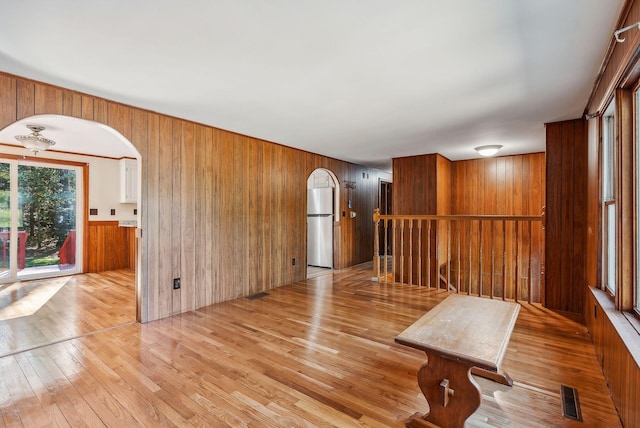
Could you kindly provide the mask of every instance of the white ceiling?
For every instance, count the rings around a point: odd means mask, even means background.
[[[392,157],[438,152],[453,160],[478,157],[472,148],[485,144],[504,144],[502,155],[544,151],[544,123],[581,117],[618,17],[623,0],[323,0],[233,0],[152,0],[79,1],[75,0],[3,0],[0,16],[0,70],[129,104],[356,163],[390,170]]]

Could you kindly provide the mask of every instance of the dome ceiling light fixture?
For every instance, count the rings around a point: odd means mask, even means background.
[[[52,146],[56,144],[56,142],[52,140],[48,139],[44,137],[39,133],[46,129],[41,125],[32,124],[28,124],[25,126],[33,132],[28,135],[16,135],[15,138],[27,149],[32,151],[36,156],[38,152],[44,151],[48,149]]]
[[[482,156],[488,157],[494,155],[504,146],[500,145],[483,145],[485,146],[481,146],[475,147],[475,150]]]

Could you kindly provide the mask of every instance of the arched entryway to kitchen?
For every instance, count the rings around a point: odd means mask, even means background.
[[[335,240],[334,234],[335,224],[339,222],[340,202],[340,188],[338,180],[334,173],[328,169],[318,168],[311,173],[307,181],[307,279],[330,273],[336,265],[335,258]]]
[[[140,154],[131,142],[111,127],[92,121],[59,115],[35,115],[17,121],[0,130],[0,257],[4,257],[0,262],[0,323],[11,330],[10,337],[0,349],[1,356],[137,321],[138,291],[136,284],[136,231],[141,212],[138,200]]]

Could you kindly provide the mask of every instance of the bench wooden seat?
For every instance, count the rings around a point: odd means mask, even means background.
[[[429,404],[430,409],[428,414],[417,413],[407,422],[407,426],[425,426],[424,420],[443,427],[462,427],[467,418],[479,407],[481,399],[480,388],[470,374],[476,374],[507,385],[512,385],[512,380],[505,374],[500,372],[500,366],[519,312],[520,306],[516,303],[456,294],[451,294],[396,337],[395,342],[424,351],[427,356],[427,361],[418,371],[418,384]]]

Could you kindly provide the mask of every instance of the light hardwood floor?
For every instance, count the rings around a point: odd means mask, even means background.
[[[0,356],[3,356],[125,324],[135,322],[135,272],[130,270],[115,271],[19,282],[0,285]]]
[[[341,271],[271,290],[267,296],[256,300],[241,298],[151,323],[127,325],[0,358],[0,426],[201,426],[401,426],[414,411],[425,411],[428,406],[417,385],[416,374],[425,357],[420,351],[393,343],[394,337],[447,295],[442,291],[370,282],[370,266]],[[483,391],[481,408],[466,422],[469,427],[616,427],[620,425],[584,326],[567,316],[524,304],[502,365],[515,381],[512,389],[478,378]],[[561,383],[578,388],[584,423],[563,419],[559,390]]]

